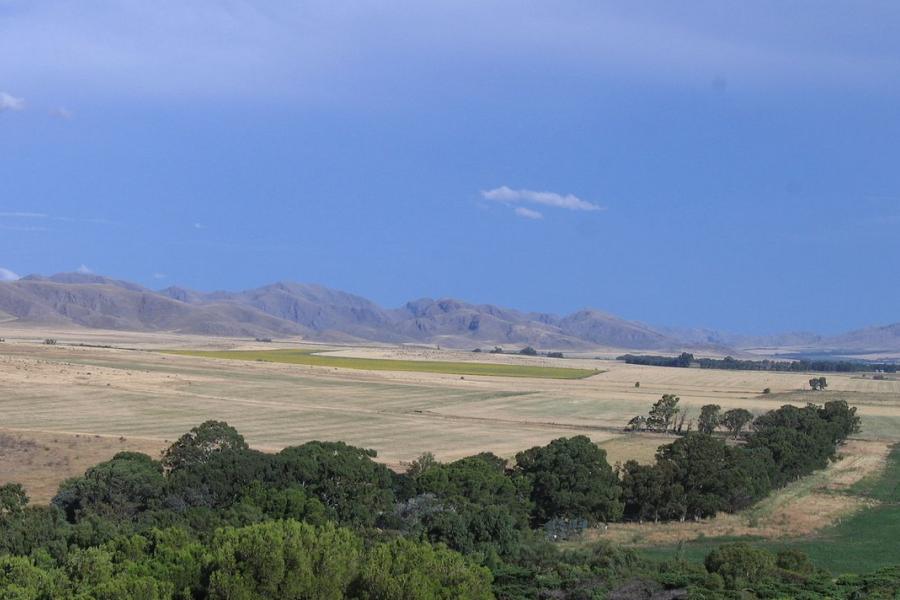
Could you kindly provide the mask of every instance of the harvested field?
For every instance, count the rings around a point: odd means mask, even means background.
[[[851,376],[828,374],[830,392],[802,392],[810,375],[645,367],[589,358],[550,359],[405,347],[396,349],[347,347],[336,351],[340,356],[413,361],[417,355],[438,362],[520,366],[561,367],[603,371],[585,379],[551,379],[363,369],[319,365],[233,360],[159,353],[163,349],[272,351],[290,348],[319,353],[334,348],[296,343],[261,344],[248,340],[118,332],[32,331],[0,329],[0,386],[0,408],[7,431],[57,435],[73,434],[144,440],[154,451],[206,419],[221,419],[237,427],[254,447],[270,451],[316,439],[342,441],[377,450],[379,459],[397,468],[428,450],[444,461],[488,450],[506,457],[558,437],[584,434],[603,445],[612,464],[633,458],[649,462],[658,446],[673,439],[667,436],[623,434],[622,428],[629,418],[645,412],[664,393],[678,393],[689,419],[697,417],[701,405],[714,402],[724,408],[743,407],[758,413],[791,402],[799,404],[842,398],[858,407],[863,420],[862,438],[884,443],[900,439],[900,381],[855,380]],[[56,481],[72,474],[70,469],[46,475]],[[58,338],[57,346],[41,345],[44,337]],[[13,478],[7,465],[2,479]],[[771,387],[772,394],[761,395],[764,387]]]

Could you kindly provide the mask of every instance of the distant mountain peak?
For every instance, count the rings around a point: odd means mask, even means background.
[[[61,273],[46,277],[34,275],[0,283],[0,311],[24,322],[79,325],[86,327],[131,330],[166,331],[235,336],[296,336],[325,341],[425,342],[463,348],[491,345],[532,346],[544,349],[587,349],[601,347],[671,353],[684,348],[706,348],[713,351],[772,346],[857,350],[900,351],[900,323],[868,328],[831,337],[795,333],[778,336],[742,336],[705,329],[682,329],[653,327],[588,307],[565,316],[525,312],[489,304],[475,304],[448,297],[415,299],[396,309],[385,309],[361,296],[316,284],[283,280],[243,292],[202,292],[175,285],[156,291],[129,282],[89,273]]]

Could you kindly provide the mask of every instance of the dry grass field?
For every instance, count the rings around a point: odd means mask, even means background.
[[[70,434],[36,431],[0,429],[0,482],[19,482],[26,488],[31,502],[38,504],[47,504],[56,492],[59,482],[67,478],[83,474],[87,468],[108,459],[118,452],[127,451],[141,452],[157,457],[165,446],[158,440],[84,434]]]
[[[487,450],[509,457],[521,450],[563,436],[586,434],[607,449],[610,461],[651,460],[656,447],[672,438],[656,435],[630,435],[622,432],[623,424],[634,414],[644,413],[662,393],[677,393],[693,418],[707,402],[761,412],[785,404],[842,398],[859,407],[864,427],[858,444],[845,452],[860,459],[882,455],[888,442],[900,440],[900,379],[878,381],[851,375],[828,374],[829,392],[803,392],[810,374],[744,372],[646,367],[590,358],[552,359],[406,347],[337,348],[291,343],[262,344],[250,341],[188,336],[71,330],[55,332],[13,328],[2,323],[0,350],[0,425],[11,446],[0,453],[0,481],[22,480],[35,500],[46,501],[59,481],[123,449],[154,453],[192,427],[207,419],[224,420],[237,427],[255,448],[273,450],[314,439],[339,440],[377,450],[379,459],[397,468],[428,450],[444,461]],[[563,380],[419,372],[374,371],[327,366],[235,360],[166,354],[154,351],[175,348],[190,350],[228,350],[317,349],[326,355],[376,359],[429,360],[602,370],[585,379]],[[822,507],[822,514],[831,519],[846,508]],[[58,345],[42,345],[44,337],[57,338]],[[836,469],[824,476],[830,481],[841,471]],[[625,529],[619,538],[639,534]]]

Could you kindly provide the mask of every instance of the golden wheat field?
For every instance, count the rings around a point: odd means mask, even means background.
[[[757,413],[785,404],[843,398],[858,407],[864,423],[860,438],[883,446],[900,438],[900,380],[875,381],[857,376],[828,374],[829,392],[803,392],[810,375],[644,367],[591,358],[553,359],[418,348],[348,347],[271,344],[207,337],[72,330],[59,332],[6,329],[0,347],[0,423],[7,444],[0,444],[0,480],[24,479],[36,501],[48,499],[57,482],[124,448],[156,453],[187,430],[207,419],[225,420],[239,429],[252,446],[270,451],[311,440],[339,440],[377,450],[379,459],[397,468],[428,450],[444,461],[487,450],[509,458],[521,450],[563,436],[586,434],[607,449],[611,461],[650,460],[657,446],[671,439],[665,436],[625,434],[621,428],[632,415],[644,413],[662,393],[678,393],[690,420],[704,403],[718,403],[725,408],[744,407]],[[566,380],[353,369],[176,355],[156,351],[165,349],[250,350],[264,347],[313,348],[340,356],[385,359],[495,362],[531,366],[599,369],[600,373],[583,379]],[[45,336],[59,340],[55,346],[41,343]]]

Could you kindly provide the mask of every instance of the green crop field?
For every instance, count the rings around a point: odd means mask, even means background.
[[[165,352],[186,356],[295,364],[353,369],[385,371],[422,372],[429,373],[555,379],[581,379],[600,373],[600,370],[491,363],[380,359],[344,357],[317,354],[320,350],[291,350],[240,351],[209,351],[175,350]]]
[[[864,509],[811,537],[793,540],[767,540],[751,537],[718,537],[687,542],[679,546],[662,547],[642,550],[645,554],[659,558],[670,558],[678,554],[687,560],[702,561],[711,550],[720,544],[736,541],[745,541],[775,551],[786,548],[800,550],[807,554],[815,564],[835,574],[868,572],[900,563],[900,454],[900,444],[895,444],[892,450],[886,468],[877,476],[860,482],[845,492],[877,502],[874,506]]]

